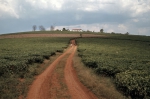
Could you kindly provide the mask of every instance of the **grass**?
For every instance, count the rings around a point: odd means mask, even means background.
[[[150,75],[149,70],[150,60],[149,62],[150,56],[150,37],[146,36],[121,35],[119,34],[100,34],[101,35],[107,35],[107,38],[81,38],[77,40],[79,46],[78,50],[78,54],[82,59],[75,57],[74,63],[79,75],[79,77],[84,84],[100,98],[117,99],[125,99],[125,97],[116,90],[116,87],[126,95],[130,97],[130,96],[134,99],[147,99],[150,92],[149,87],[150,83]],[[0,95],[0,99],[18,99],[19,96],[25,98],[25,94],[27,93],[28,88],[27,86],[33,81],[34,77],[39,74],[47,67],[50,62],[48,61],[43,61],[50,58],[48,57],[56,54],[56,52],[62,52],[64,48],[68,45],[69,38],[16,38],[14,39],[0,39]],[[30,32],[14,33],[15,35],[20,34],[30,34],[36,33],[34,34],[51,33],[65,33],[63,34],[76,33],[77,32],[71,32],[65,31],[61,32],[39,31],[34,32]],[[87,32],[81,32],[86,34]],[[94,33],[98,35],[100,33]],[[38,65],[42,63],[44,65]],[[84,64],[83,66],[82,61]],[[89,33],[93,32],[88,32]]]
[[[95,74],[91,69],[87,67],[82,63],[82,59],[78,57],[78,51],[75,55],[73,62],[74,60],[74,66],[77,72],[78,76],[78,77],[83,84],[99,98],[97,99],[130,99],[128,98],[127,98],[119,92],[118,91],[115,86],[115,84],[114,84],[112,79],[108,77],[104,76],[100,76]]]
[[[13,35],[26,34],[81,34],[79,33],[86,34],[94,34],[92,33],[96,34],[98,33],[90,32],[80,32],[66,31],[28,31],[26,32],[22,32],[14,33],[2,34],[3,35]],[[101,34],[100,32],[99,34]]]

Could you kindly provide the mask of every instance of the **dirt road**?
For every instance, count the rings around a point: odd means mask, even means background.
[[[73,67],[73,58],[77,48],[77,46],[75,46],[75,40],[73,40],[71,41],[72,45],[47,68],[42,74],[37,77],[31,86],[28,93],[27,98],[28,99],[97,99],[97,97],[92,93],[79,81],[77,77],[76,72]]]

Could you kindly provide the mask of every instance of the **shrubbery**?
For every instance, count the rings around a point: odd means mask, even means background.
[[[20,84],[23,84],[24,84],[25,83],[20,83],[19,79],[27,79],[32,77],[38,74],[37,69],[36,71],[37,66],[32,65],[35,63],[41,63],[45,60],[43,59],[49,59],[49,57],[55,55],[56,52],[63,52],[64,47],[66,47],[69,40],[69,38],[16,38],[14,39],[0,39],[0,82],[0,99],[18,99],[19,95],[23,94],[25,89],[24,85],[21,86]]]
[[[82,59],[83,63],[87,66],[91,68],[99,75],[105,75],[114,78],[114,81],[118,89],[124,92],[125,95],[129,96],[133,99],[149,99],[150,97],[150,72],[149,74],[150,68],[149,69],[150,63],[150,46],[149,48],[150,39],[144,39],[149,37],[123,36],[118,36],[114,37],[111,37],[106,39],[102,38],[83,38],[78,40],[79,46],[78,50],[79,54],[79,55]]]

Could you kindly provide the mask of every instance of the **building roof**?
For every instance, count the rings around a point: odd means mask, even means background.
[[[83,30],[81,29],[71,29],[74,30]]]

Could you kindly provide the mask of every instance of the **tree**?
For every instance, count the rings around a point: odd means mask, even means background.
[[[104,30],[102,29],[100,29],[100,31],[102,34]]]
[[[39,25],[39,30],[41,31],[45,31],[45,28],[41,25],[40,27]]]
[[[32,29],[33,27],[33,31],[35,31],[37,27],[36,25],[33,25]]]
[[[128,32],[126,33],[125,34],[125,35],[129,35],[129,32]]]
[[[55,27],[52,25],[50,28],[51,31],[54,31]]]
[[[89,30],[87,30],[87,32],[92,32]]]
[[[62,31],[66,31],[65,27],[64,29],[63,27]]]
[[[70,31],[68,28],[67,31]]]
[[[56,29],[56,31],[60,31],[62,30]]]

